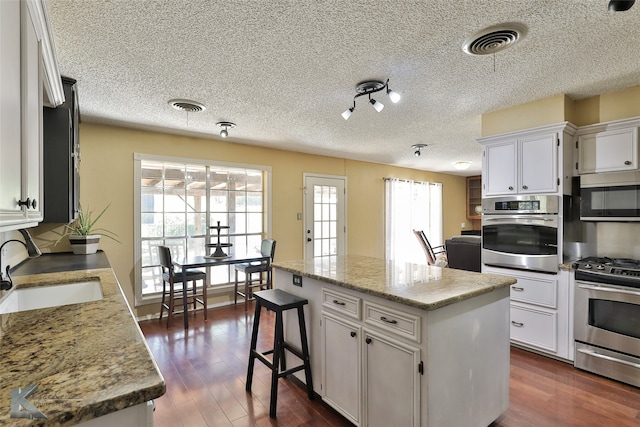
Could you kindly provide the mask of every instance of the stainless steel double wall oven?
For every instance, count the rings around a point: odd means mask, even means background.
[[[482,234],[482,262],[487,265],[552,273],[557,273],[559,265],[563,262],[558,251],[559,203],[559,196],[551,195],[520,195],[516,196],[483,199]]]

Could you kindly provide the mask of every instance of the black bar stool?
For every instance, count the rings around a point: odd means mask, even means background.
[[[304,369],[308,396],[309,400],[313,400],[314,396],[304,315],[303,306],[308,304],[308,300],[291,294],[279,289],[271,289],[255,292],[254,296],[256,301],[246,385],[246,391],[251,392],[254,363],[256,358],[270,368],[272,372],[269,416],[275,419],[277,397],[278,379]],[[274,348],[262,353],[256,351],[256,347],[261,309],[263,306],[276,313],[275,327]],[[284,341],[283,326],[283,312],[293,308],[297,309],[301,340],[302,352],[294,348]],[[294,368],[286,369],[285,354],[285,349],[291,352],[302,360],[303,364]],[[266,355],[273,354],[272,361],[267,360]],[[278,369],[279,364],[281,369]]]

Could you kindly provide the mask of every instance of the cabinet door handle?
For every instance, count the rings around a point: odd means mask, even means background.
[[[632,163],[632,162],[627,160],[627,161],[624,162],[625,165],[631,165]]]
[[[391,324],[395,324],[399,323],[394,319],[390,319],[392,320],[386,318],[385,316],[381,316],[380,319],[381,320],[384,322]]]
[[[512,290],[520,292],[524,291],[524,288],[520,287],[513,286],[512,289]]]
[[[19,200],[18,202],[18,206],[26,206],[28,210],[30,208],[31,208],[35,209],[37,205],[36,199],[32,200],[29,198],[25,199],[27,200]]]
[[[351,337],[356,337],[356,335],[357,335],[355,331],[351,331],[350,334]]]
[[[372,341],[373,340],[369,337],[367,337],[365,341],[367,343],[365,344],[370,344]]]
[[[508,188],[509,190],[513,190],[515,188],[513,186],[509,186]]]
[[[523,185],[522,187],[525,191],[526,189],[527,191],[528,187],[527,185]]]
[[[524,323],[513,321],[511,321],[511,324],[517,327],[523,327],[524,325]]]
[[[337,305],[344,306],[347,304],[345,303],[334,299],[332,302]]]

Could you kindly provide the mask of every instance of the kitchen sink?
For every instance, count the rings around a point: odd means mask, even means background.
[[[71,304],[75,304],[101,300],[103,296],[101,284],[97,278],[83,281],[27,288],[20,288],[14,289],[7,293],[0,301],[0,314],[12,313],[30,310],[62,306]]]

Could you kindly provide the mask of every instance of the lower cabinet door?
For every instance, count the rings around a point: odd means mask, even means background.
[[[363,360],[364,384],[364,421],[368,427],[411,426],[420,426],[420,374],[419,370],[420,358],[420,352],[418,348],[406,345],[384,335],[364,330]]]
[[[323,312],[323,379],[322,383],[323,393],[323,399],[355,425],[361,425],[361,327],[336,316],[335,317]]]

